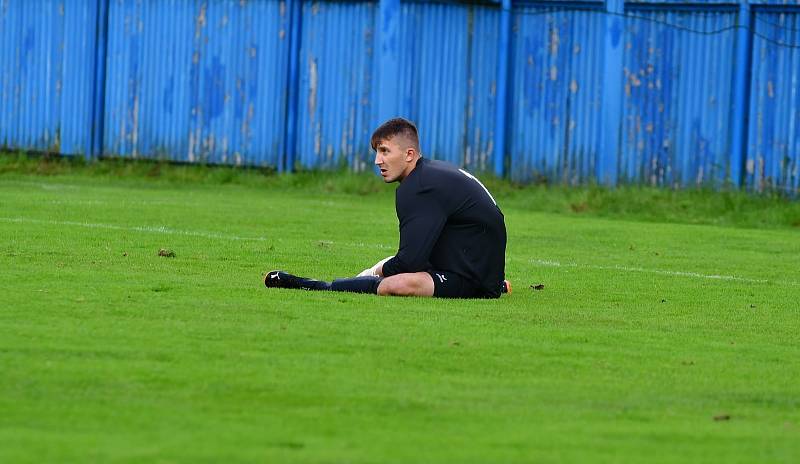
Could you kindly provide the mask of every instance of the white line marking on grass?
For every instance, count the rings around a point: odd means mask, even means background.
[[[11,180],[5,179],[0,185],[0,186],[11,185],[33,186],[41,188],[44,190],[51,190],[70,189],[74,190],[79,188],[79,186],[70,184],[60,183],[47,183],[35,182],[20,180]]]
[[[26,223],[56,225],[75,226],[88,228],[153,233],[187,236],[214,239],[237,241],[267,241],[266,237],[244,237],[240,236],[223,234],[212,232],[184,230],[170,228],[163,226],[123,226],[111,224],[78,222],[76,221],[66,221],[44,220],[20,217],[12,218],[0,217],[0,221],[14,223]]]
[[[772,281],[765,279],[757,279],[728,275],[708,274],[704,274],[688,271],[675,271],[656,269],[651,269],[636,267],[632,267],[617,265],[608,266],[588,264],[570,263],[572,262],[562,263],[557,261],[537,259],[532,259],[531,263],[542,266],[555,267],[565,267],[604,270],[613,270],[626,272],[647,273],[674,276],[698,278],[716,280],[734,281],[752,283],[774,283],[795,286],[800,286],[800,283],[791,281]]]
[[[0,221],[11,223],[24,223],[75,226],[88,228],[164,234],[236,241],[266,241],[267,237],[247,237],[210,232],[174,229],[163,226],[123,226],[111,224],[70,221],[43,220],[31,218],[17,217],[0,217]],[[768,283],[772,282],[766,279],[756,279],[729,275],[709,274],[704,274],[688,271],[675,271],[616,265],[608,266],[568,262],[564,263],[552,260],[532,259],[531,263],[541,266],[578,268],[604,270],[613,270],[625,272],[648,273],[664,275],[755,283]],[[392,248],[381,244],[369,244],[361,242],[339,242],[340,245],[360,247],[372,247],[382,249]],[[800,283],[792,281],[772,281],[774,283],[793,286],[800,286]],[[336,242],[325,242],[332,244]]]
[[[269,240],[265,237],[246,237],[222,234],[213,232],[174,229],[163,226],[123,226],[111,224],[67,221],[43,220],[39,219],[19,217],[0,217],[0,221],[14,223],[25,223],[72,226],[101,229],[166,234],[238,241],[264,241]],[[316,241],[317,244],[350,246],[354,247],[365,248],[392,249],[391,246],[380,244],[373,244],[361,242],[345,242],[323,241]]]
[[[362,248],[366,248],[389,249],[393,249],[393,247],[387,245],[381,244],[368,243],[360,242],[330,242],[331,244],[335,244]]]

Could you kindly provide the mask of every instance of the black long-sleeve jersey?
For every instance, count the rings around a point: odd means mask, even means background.
[[[400,231],[399,249],[395,257],[383,264],[383,273],[386,277],[402,273],[436,270],[453,272],[474,282],[487,297],[499,297],[504,279],[505,250],[507,238],[503,215],[490,193],[477,178],[449,163],[420,158],[415,167],[396,190],[396,208]]]

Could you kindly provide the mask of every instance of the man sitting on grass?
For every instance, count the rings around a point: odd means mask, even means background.
[[[400,182],[396,192],[396,210],[399,221],[400,244],[396,255],[382,260],[356,277],[327,282],[299,277],[282,271],[267,272],[264,282],[267,287],[343,291],[383,295],[426,296],[457,298],[497,298],[503,293],[510,291],[510,285],[504,279],[504,263],[506,240],[504,217],[491,194],[477,178],[449,163],[421,158],[418,133],[413,123],[401,118],[388,120],[374,131],[370,143],[376,154],[374,162],[386,183]]]

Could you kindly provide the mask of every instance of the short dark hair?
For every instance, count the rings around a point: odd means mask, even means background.
[[[410,141],[415,149],[419,152],[419,140],[417,128],[412,122],[403,118],[394,118],[385,122],[374,131],[371,137],[371,147],[374,151],[380,142],[389,140],[397,135],[401,135]]]

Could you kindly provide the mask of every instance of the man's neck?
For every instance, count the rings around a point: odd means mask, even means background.
[[[411,174],[416,167],[418,163],[422,158],[421,156],[417,156],[415,160],[410,163],[408,169],[405,173],[402,179],[399,180],[400,183]]]

